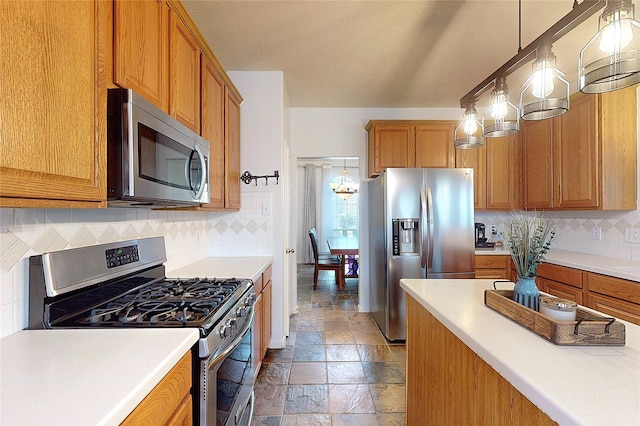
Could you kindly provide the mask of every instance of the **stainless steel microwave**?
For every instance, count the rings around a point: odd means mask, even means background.
[[[129,89],[109,89],[108,96],[107,141],[107,198],[109,206],[136,207],[163,207],[197,205],[209,202],[209,142],[146,100],[140,95]]]

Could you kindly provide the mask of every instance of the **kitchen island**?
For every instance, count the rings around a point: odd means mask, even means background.
[[[626,346],[620,347],[556,346],[484,305],[484,290],[493,288],[493,279],[463,280],[405,280],[400,283],[407,292],[408,329],[407,336],[407,420],[409,425],[421,421],[427,424],[546,424],[640,425],[640,326],[624,322],[626,329]],[[509,288],[508,284],[501,283],[500,288]]]

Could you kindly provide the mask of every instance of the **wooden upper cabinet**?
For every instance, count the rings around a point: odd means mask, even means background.
[[[414,162],[415,154],[414,137],[413,126],[408,124],[401,125],[387,124],[371,124],[367,126],[368,133],[369,171],[369,176],[375,176],[379,174],[387,168],[404,168],[411,167]]]
[[[604,94],[592,95],[580,94],[573,96],[569,112],[560,117],[560,134],[555,165],[555,173],[557,177],[557,208],[565,209],[632,210],[636,208],[636,186],[637,132],[636,86]]]
[[[202,78],[201,93],[201,121],[202,137],[210,143],[209,167],[210,171],[209,187],[210,197],[210,203],[202,205],[203,208],[219,209],[224,208],[225,198],[224,183],[225,167],[225,145],[224,130],[225,116],[224,112],[225,98],[225,85],[215,67],[203,56],[201,60],[201,74]]]
[[[636,86],[608,93],[588,95],[580,93],[572,97],[569,112],[553,119],[522,122],[521,139],[523,151],[522,179],[523,183],[523,207],[563,210],[579,209],[618,210],[634,210],[636,206],[637,117],[636,98]]]
[[[0,6],[0,25],[2,29],[2,41],[0,45],[0,110],[0,207],[106,207],[106,43],[109,39],[111,5],[105,2],[49,1],[1,1]]]
[[[113,38],[114,42],[113,57],[114,64],[113,73],[114,83],[124,88],[131,88],[164,111],[168,111],[168,8],[165,2],[161,0],[146,0],[142,1],[122,0],[114,0],[113,5]]]
[[[474,210],[482,210],[486,209],[487,199],[487,183],[486,179],[487,173],[486,167],[487,163],[487,152],[486,143],[482,147],[473,149],[455,149],[455,166],[458,168],[472,168],[474,173],[473,175],[474,189]]]
[[[557,178],[558,190],[555,207],[562,209],[571,208],[596,208],[600,203],[600,183],[598,178],[600,163],[597,111],[598,96],[581,96],[572,100],[569,111],[560,117],[560,127],[559,140],[554,158],[554,174]]]
[[[553,166],[552,159],[554,154],[555,120],[521,121],[520,138],[522,153],[522,207],[530,209],[546,209],[554,207],[553,172]]]
[[[239,209],[241,205],[240,186],[240,102],[233,93],[227,88],[225,88],[225,209]]]
[[[454,141],[455,122],[434,122],[415,125],[415,161],[413,167],[443,168],[454,167],[455,161],[454,148],[453,139]]]
[[[371,120],[366,127],[368,134],[368,172],[370,177],[377,176],[387,168],[440,167],[454,167],[455,157],[453,150],[453,135],[455,128],[455,122],[439,121],[385,120]]]
[[[170,59],[169,76],[169,114],[196,133],[200,134],[200,49],[194,38],[187,27],[174,11],[170,11],[169,20],[170,24],[169,35],[169,55]]]
[[[519,208],[520,154],[519,139],[517,133],[506,137],[494,138],[485,138],[486,156],[486,204],[485,208],[488,210],[511,210]]]

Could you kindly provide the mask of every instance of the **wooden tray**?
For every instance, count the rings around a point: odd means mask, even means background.
[[[576,314],[576,321],[561,321],[553,319],[518,303],[512,300],[513,290],[485,290],[484,299],[487,306],[533,332],[557,345],[625,346],[625,325],[613,318],[587,311],[578,306]]]

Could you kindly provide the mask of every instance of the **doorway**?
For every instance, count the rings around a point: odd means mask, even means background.
[[[335,179],[340,180],[345,173],[359,184],[359,157],[322,157],[320,158],[297,158],[297,190],[296,211],[297,233],[296,249],[298,265],[313,263],[313,257],[310,246],[308,232],[310,227],[315,227],[318,233],[318,244],[320,252],[329,252],[327,241],[333,238],[348,238],[350,242],[358,246],[359,238],[359,204],[360,200],[359,193],[338,195],[331,189],[330,182]],[[347,264],[351,273],[358,272],[358,256],[347,258]]]

